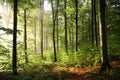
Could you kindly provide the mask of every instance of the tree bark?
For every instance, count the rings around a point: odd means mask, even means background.
[[[92,46],[94,46],[94,0],[91,0],[91,5],[92,13],[91,17],[92,15],[91,19],[92,17],[91,22],[91,28],[92,40]]]
[[[17,11],[18,5],[17,7],[18,0],[14,0],[14,19],[13,23],[14,21],[13,26],[13,48],[12,61],[12,66],[13,74],[16,75],[17,73]]]
[[[97,48],[98,46],[98,31],[96,18],[96,0],[94,0],[93,4],[94,6],[94,21],[95,33],[95,44]]]
[[[100,72],[100,73],[106,71],[106,70],[110,70],[111,66],[110,66],[108,58],[107,47],[106,34],[106,27],[105,23],[106,25],[105,20],[105,6],[106,0],[99,0],[99,11],[100,9],[99,16],[99,23],[100,37],[100,44],[101,58],[102,66]]]
[[[28,63],[27,50],[27,30],[26,17],[26,9],[24,9],[24,48],[25,58],[25,62]]]
[[[34,18],[34,50],[36,55],[37,50],[36,45],[36,22]]]
[[[78,0],[75,1],[76,9],[76,17],[75,22],[76,20],[76,53],[78,50]]]
[[[45,38],[46,44],[46,49],[47,51],[49,47],[48,38],[48,31],[47,33],[48,30],[46,28],[46,34]]]
[[[67,36],[68,38],[67,34],[68,36],[67,31],[68,31],[67,28],[67,16],[66,9],[67,5],[65,4],[67,4],[67,0],[64,0],[64,10],[65,8],[64,13],[64,19],[65,21],[64,22],[65,26],[64,24],[65,30],[65,48],[67,55],[68,53],[68,43]]]
[[[53,40],[54,52],[54,62],[58,61],[57,60],[56,51],[56,47],[55,34],[55,17],[53,5],[53,0],[51,0],[52,11],[52,15],[53,27]]]
[[[43,60],[43,18],[44,6],[43,8],[44,4],[44,0],[40,0],[40,10],[41,8],[40,13],[40,18],[41,30],[41,57]]]
[[[57,0],[57,9],[56,13],[57,19],[56,25],[57,29],[57,52],[59,52],[59,29],[58,26],[59,28],[58,19],[59,21],[58,16],[58,10],[59,0]]]

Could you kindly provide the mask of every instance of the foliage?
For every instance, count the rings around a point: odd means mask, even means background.
[[[19,5],[18,22],[18,31],[16,31],[20,34],[16,37],[18,38],[17,43],[17,60],[18,70],[20,70],[24,72],[17,76],[13,78],[12,74],[11,76],[12,80],[30,80],[31,78],[34,80],[39,80],[39,76],[43,80],[52,80],[52,76],[55,76],[55,80],[59,78],[59,80],[63,80],[63,77],[68,76],[68,73],[64,71],[60,74],[59,72],[58,76],[56,76],[56,72],[51,73],[52,69],[56,67],[56,66],[68,68],[69,67],[80,68],[94,67],[98,65],[99,63],[100,57],[100,53],[99,49],[100,49],[99,45],[96,47],[91,45],[91,1],[85,0],[77,0],[79,1],[78,6],[79,4],[78,13],[78,24],[79,28],[78,37],[78,45],[79,49],[78,52],[75,52],[76,40],[75,33],[76,35],[75,22],[76,24],[75,17],[75,2],[72,0],[67,0],[67,9],[65,12],[64,7],[64,0],[59,0],[58,11],[58,27],[56,22],[55,24],[55,39],[56,43],[58,42],[58,48],[57,45],[55,45],[57,49],[57,59],[58,61],[54,63],[53,61],[54,59],[54,55],[52,42],[53,38],[52,31],[52,24],[51,11],[44,11],[44,19],[43,23],[44,27],[43,26],[44,32],[43,36],[44,40],[44,54],[43,52],[44,57],[42,60],[40,50],[41,47],[40,44],[41,33],[40,35],[41,26],[40,23],[41,16],[40,18],[40,13],[41,9],[39,8],[41,0],[20,0],[18,4]],[[106,27],[107,25],[107,45],[108,49],[109,59],[111,62],[115,60],[120,60],[120,27],[119,25],[120,17],[118,14],[119,12],[118,7],[119,9],[119,5],[118,2],[116,7],[113,5],[115,5],[114,0],[109,0],[107,4],[106,23],[107,21]],[[0,66],[1,70],[11,70],[12,66],[12,46],[7,46],[7,47],[3,44],[8,44],[9,41],[10,45],[12,45],[12,44],[10,40],[6,43],[7,38],[5,38],[0,45],[0,60],[1,64]],[[23,36],[24,35],[23,31],[24,21],[24,17],[23,10],[27,9],[25,10],[27,10],[27,40],[28,64],[25,63],[24,43]],[[65,50],[65,46],[64,21],[64,12],[68,13],[67,14],[67,20],[68,32],[67,30],[68,36],[68,55]],[[5,35],[9,35],[13,33],[13,30],[10,28],[0,27],[0,31],[2,32],[3,31]],[[110,76],[120,77],[119,76],[119,69],[118,69],[111,71]],[[10,9],[11,8],[13,4],[13,0],[4,0],[2,1],[7,2],[7,6],[9,4],[11,5]],[[53,0],[54,6],[55,7],[58,0]],[[97,19],[97,24],[98,22],[98,8],[96,13]],[[35,51],[35,42],[36,44],[36,54]],[[97,33],[98,39],[99,37],[99,33]],[[58,29],[58,36],[57,34],[57,27]],[[0,34],[0,39],[2,39],[2,37]],[[2,16],[0,16],[0,19],[2,19]],[[58,41],[57,40],[57,35],[58,37]],[[54,8],[55,10],[56,12],[56,8]],[[36,31],[35,33],[35,29],[36,27]]]
[[[0,31],[1,30],[5,32],[5,34],[9,35],[13,33],[13,30],[10,28],[0,27]],[[21,30],[17,30],[18,34],[21,34],[22,31]]]
[[[98,48],[94,48],[90,47],[87,46],[89,45],[85,46],[80,50],[77,52],[69,52],[67,56],[66,52],[64,50],[60,50],[60,51],[57,55],[58,60],[57,63],[59,66],[66,66],[77,67],[81,67],[96,66],[97,65],[100,59],[99,54]],[[53,60],[53,55],[50,55],[53,53],[47,52],[43,55],[45,55],[45,61],[50,62],[54,61]]]
[[[5,46],[1,45],[0,46],[0,62],[1,66],[0,64],[0,70],[7,69],[11,66],[8,65],[11,64],[11,61],[9,60],[10,56],[9,51],[10,53],[9,48],[8,50]],[[10,62],[10,63],[9,64],[9,62]]]
[[[1,45],[0,46],[0,55],[5,55],[9,52],[9,48],[8,50],[5,46]]]
[[[119,79],[120,77],[120,68],[118,66],[117,68],[113,68],[111,72],[110,71],[110,76],[114,77],[115,79]]]
[[[13,30],[9,28],[1,27],[0,26],[0,30],[4,31],[6,35],[7,34],[12,34],[13,32]]]

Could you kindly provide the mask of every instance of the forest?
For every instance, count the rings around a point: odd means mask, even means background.
[[[120,80],[120,21],[120,0],[0,0],[0,80]]]

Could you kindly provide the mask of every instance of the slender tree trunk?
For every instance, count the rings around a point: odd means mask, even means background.
[[[65,23],[64,21],[65,26],[64,24],[65,30],[65,48],[67,55],[68,53],[68,45],[67,34],[68,36],[67,31],[67,16],[66,9],[67,5],[65,4],[67,4],[67,0],[64,0],[64,9],[65,9],[64,13],[64,17]]]
[[[71,37],[72,44],[71,42],[72,46],[72,51],[73,53],[75,49],[74,48],[74,40],[75,36],[74,38],[75,34],[74,36],[74,30],[73,29],[75,28],[72,27],[71,35],[72,39]]]
[[[89,18],[88,22],[89,20],[88,31],[88,40],[90,43],[91,39],[91,20]]]
[[[46,40],[45,38],[46,42],[46,49],[47,51],[49,47],[48,38],[48,33],[47,32],[48,30],[46,28],[46,38],[45,36]]]
[[[71,21],[70,24],[71,26],[67,27],[69,28],[69,39],[70,43],[69,46],[70,46],[69,48],[71,51],[72,47],[72,35],[71,37],[72,29],[71,31],[72,25]]]
[[[40,20],[41,24],[41,57],[43,60],[43,19]]]
[[[58,10],[59,0],[57,0],[57,9],[56,13],[57,19],[56,25],[57,29],[57,52],[59,52],[59,31],[58,33],[59,29],[58,26],[59,28],[58,23]]]
[[[44,6],[43,8],[44,4],[44,0],[40,0],[40,10],[41,8],[40,13],[40,18],[41,30],[41,57],[43,60],[43,16]]]
[[[57,51],[59,54],[59,33],[58,22],[58,17],[57,20],[57,25],[56,23],[57,27]]]
[[[85,32],[84,34],[85,30],[85,20],[83,18],[82,22],[83,26],[82,24],[82,32],[81,30],[82,36],[82,41],[84,44],[85,38]]]
[[[91,32],[92,36],[92,46],[94,46],[94,0],[91,0],[91,4],[92,14],[91,24],[91,28],[92,34]]]
[[[13,74],[16,75],[17,73],[17,11],[18,5],[17,7],[18,0],[14,0],[14,19],[13,23],[14,21],[13,28],[13,48],[12,61],[12,66]]]
[[[24,9],[24,48],[25,58],[25,62],[28,63],[27,50],[27,30],[26,26],[27,28],[26,19],[26,9]]]
[[[76,4],[75,2],[76,6],[76,53],[78,50],[78,0],[76,0]]]
[[[53,0],[51,0],[52,11],[52,15],[53,25],[53,40],[54,52],[54,62],[58,61],[57,60],[56,52],[56,48],[55,44],[56,46],[55,37],[55,17],[53,5]]]
[[[36,45],[36,20],[34,18],[34,48],[35,54],[37,52]]]
[[[96,47],[98,47],[98,37],[97,32],[98,34],[97,29],[98,31],[97,27],[96,14],[96,0],[94,0],[93,4],[94,6],[94,20],[95,32],[95,39]]]
[[[74,51],[74,35],[73,28],[73,24],[71,20],[71,24],[70,22],[71,26],[69,27],[70,29],[70,39],[72,52]],[[71,13],[70,18],[72,20],[72,15]]]
[[[100,19],[99,17],[99,26],[100,30],[99,28],[100,32],[100,43],[101,57],[102,66],[100,72],[100,73],[107,70],[108,69],[109,71],[111,67],[109,63],[107,50],[107,46],[106,35],[106,31],[105,18],[105,6],[106,0],[99,0],[99,11],[100,9],[99,15]]]

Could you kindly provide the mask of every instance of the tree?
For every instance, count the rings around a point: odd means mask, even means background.
[[[99,0],[99,12],[100,10],[99,15],[99,23],[100,37],[100,46],[101,56],[102,66],[100,72],[100,73],[107,70],[108,69],[109,71],[111,67],[109,63],[108,57],[107,48],[106,35],[106,28],[105,15],[105,10],[106,0]]]
[[[98,37],[97,32],[98,34],[97,30],[98,31],[96,18],[96,0],[94,0],[93,3],[93,7],[94,11],[93,9],[94,13],[94,21],[95,33],[95,42],[97,48],[98,46]]]
[[[28,63],[27,50],[27,22],[26,19],[27,21],[26,16],[26,11],[28,10],[24,9],[24,48],[25,58],[25,62]]]
[[[75,17],[76,23],[76,51],[78,51],[78,0],[76,0],[75,3],[76,7],[75,5],[76,11],[76,19]]]
[[[19,2],[19,9],[22,9],[23,10],[23,14],[22,15],[20,14],[21,12],[19,11],[19,15],[20,17],[19,17],[19,21],[21,21],[24,22],[24,26],[23,27],[24,30],[23,30],[23,37],[24,39],[23,39],[23,43],[24,43],[24,54],[26,55],[24,57],[25,57],[25,63],[28,63],[28,50],[27,49],[29,46],[26,45],[30,45],[28,44],[30,42],[26,39],[29,38],[29,36],[27,36],[27,30],[29,28],[28,26],[29,26],[29,18],[28,17],[29,15],[27,14],[27,11],[28,11],[34,7],[33,5],[34,3],[28,0],[22,0]],[[31,8],[29,9],[29,8]],[[22,16],[22,17],[21,17]]]
[[[12,64],[13,74],[16,75],[17,73],[17,11],[18,5],[17,7],[18,0],[14,0],[14,17],[13,30],[13,49],[12,60]]]
[[[36,43],[37,39],[36,41],[36,26],[37,22],[36,24],[36,18],[35,20],[36,16],[34,19],[34,48],[35,54],[37,52]]]
[[[59,28],[58,19],[59,21],[58,16],[58,12],[59,14],[58,10],[59,4],[59,0],[57,0],[57,6],[56,15],[57,19],[56,24],[57,32],[56,30],[57,34],[56,33],[57,37],[57,52],[59,52],[59,30],[58,26]]]
[[[75,18],[76,22],[76,51],[78,51],[78,0],[76,0],[75,4],[76,6],[76,20]]]
[[[54,62],[58,61],[57,60],[56,53],[56,48],[55,44],[56,46],[55,35],[55,23],[56,19],[54,11],[53,2],[53,0],[51,0],[52,13],[52,17],[53,27],[53,40],[54,52]]]
[[[43,18],[44,6],[44,0],[40,0],[40,18],[41,30],[41,57],[43,60]]]
[[[66,11],[67,7],[66,3],[67,5],[67,0],[64,0],[64,10],[65,8],[64,13],[64,21],[65,33],[65,49],[67,54],[68,52],[68,46],[67,33],[67,9]]]
[[[91,32],[92,36],[92,46],[94,46],[94,0],[91,0],[91,5],[92,13],[91,17],[92,15],[91,20],[91,30],[92,34]]]

